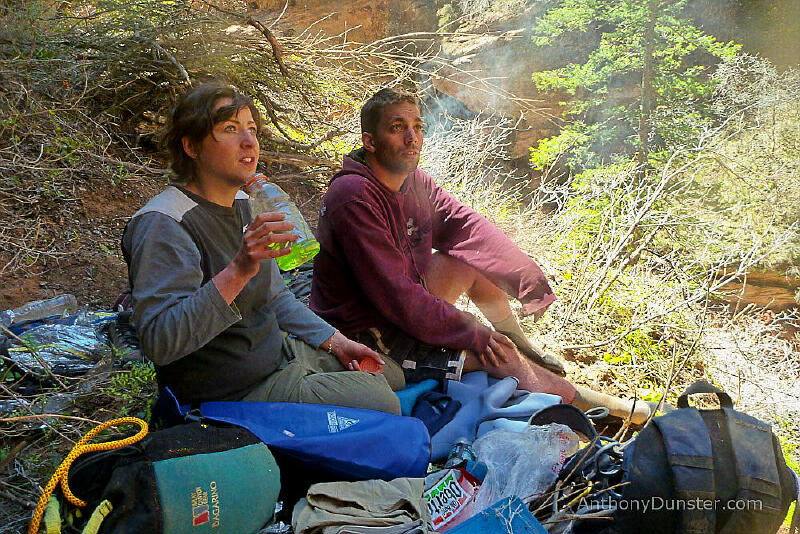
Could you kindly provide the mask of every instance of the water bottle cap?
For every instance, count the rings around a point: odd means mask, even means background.
[[[360,370],[366,372],[371,372],[376,373],[381,371],[381,367],[377,360],[370,357],[366,357],[360,361]]]
[[[255,173],[247,183],[244,188],[249,190],[252,184],[257,181],[262,179],[266,179],[266,176],[262,173],[258,172],[260,173]]]

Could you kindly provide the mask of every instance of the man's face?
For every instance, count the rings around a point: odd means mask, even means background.
[[[214,125],[211,133],[204,138],[194,155],[188,150],[189,155],[195,159],[197,177],[206,180],[217,180],[236,187],[246,184],[255,171],[259,155],[259,143],[256,137],[257,127],[250,109],[245,106],[237,111],[234,115]],[[224,98],[215,103],[214,109],[231,104],[233,99]]]
[[[418,106],[411,103],[403,102],[384,107],[375,133],[363,133],[364,147],[374,156],[374,164],[383,170],[395,176],[405,176],[414,171],[417,167],[423,143],[424,126]]]

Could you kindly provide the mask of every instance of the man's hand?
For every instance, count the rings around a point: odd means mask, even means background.
[[[518,359],[518,355],[515,354],[517,350],[515,346],[508,337],[496,331],[492,331],[490,335],[489,342],[486,349],[483,353],[476,355],[481,364],[486,367],[498,367]]]
[[[324,342],[320,347],[333,353],[346,369],[353,371],[360,371],[359,363],[366,358],[371,358],[380,364],[378,372],[382,372],[385,362],[379,354],[368,347],[362,344],[349,339],[336,330],[333,336]]]
[[[298,238],[297,234],[287,233],[294,228],[293,223],[284,220],[285,214],[277,212],[268,212],[259,214],[251,221],[243,235],[242,242],[239,249],[229,265],[214,277],[213,281],[224,300],[230,305],[251,278],[259,272],[261,262],[266,259],[275,258],[289,254],[291,250],[290,246],[278,250],[269,247],[274,243],[290,243]]]

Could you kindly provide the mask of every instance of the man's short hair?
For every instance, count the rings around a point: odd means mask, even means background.
[[[167,127],[162,137],[162,143],[169,152],[171,168],[181,180],[188,182],[193,180],[197,162],[185,152],[183,146],[183,138],[188,136],[193,146],[198,146],[207,135],[212,134],[215,125],[233,116],[245,107],[249,107],[259,133],[261,128],[261,121],[259,112],[250,98],[240,93],[232,86],[219,82],[207,82],[193,88],[182,96],[173,110]],[[232,98],[232,104],[214,110],[215,103],[224,98]]]
[[[420,103],[419,98],[414,94],[399,88],[384,88],[375,93],[362,107],[360,116],[362,132],[375,133],[384,107],[403,102],[410,103],[419,107]]]

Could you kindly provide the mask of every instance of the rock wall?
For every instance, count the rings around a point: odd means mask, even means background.
[[[539,139],[555,134],[558,129],[552,119],[561,112],[555,97],[538,95],[529,75],[536,68],[545,68],[549,63],[541,61],[533,50],[528,30],[531,18],[536,15],[536,8],[527,8],[521,12],[494,11],[475,28],[467,24],[459,29],[472,34],[442,38],[441,54],[453,63],[453,68],[443,68],[431,80],[435,89],[457,99],[473,112],[494,112],[516,119],[524,112],[525,119],[520,122],[511,152],[514,158],[528,159],[528,148]],[[314,33],[321,32],[328,36],[346,34],[347,40],[365,43],[391,36],[415,32],[435,32],[438,26],[437,0],[355,0],[343,2],[334,0],[290,0],[279,26],[284,33],[297,34],[310,27]],[[286,4],[285,0],[255,0],[250,5],[267,19],[278,17]],[[510,95],[518,97],[527,103],[514,102]],[[491,88],[480,81],[491,78]],[[548,54],[548,61],[554,58]]]
[[[279,24],[283,30],[292,33],[299,33],[310,27],[312,33],[321,32],[329,37],[346,33],[346,38],[350,41],[365,43],[391,36],[410,32],[425,31],[435,31],[437,27],[436,9],[433,0],[288,0],[288,7],[285,0],[252,0],[251,7],[264,14],[267,19],[273,18],[280,14],[286,5],[286,13]]]
[[[531,73],[564,64],[575,51],[565,47],[545,51],[533,45],[530,29],[542,10],[542,3],[514,4],[499,9],[477,23],[463,25],[460,29],[465,34],[447,37],[442,44],[442,53],[454,66],[432,81],[436,89],[460,100],[473,112],[494,112],[516,119],[522,116],[510,152],[513,159],[528,159],[528,149],[540,139],[554,135],[559,130],[556,119],[562,112],[559,95],[539,93],[531,80]]]

